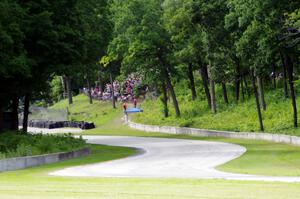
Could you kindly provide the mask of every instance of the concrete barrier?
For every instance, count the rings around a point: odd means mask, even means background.
[[[244,139],[261,140],[274,142],[279,143],[283,143],[293,145],[300,146],[300,137],[280,134],[261,133],[239,132],[233,132],[223,131],[211,130],[191,128],[182,127],[162,126],[148,125],[140,124],[129,121],[128,123],[129,127],[135,129],[144,131],[149,132],[157,132],[169,134],[188,135],[204,137],[220,137],[231,138]]]
[[[84,148],[82,149],[70,152],[65,152],[50,154],[34,156],[19,157],[0,160],[0,172],[7,171],[22,169],[30,167],[40,166],[41,165],[53,163],[65,160],[75,158],[89,155],[91,152],[90,148]]]

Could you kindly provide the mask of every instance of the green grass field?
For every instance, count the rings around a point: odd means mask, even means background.
[[[134,154],[135,150],[122,147],[98,146],[92,146],[93,151],[91,156],[70,160],[63,162],[24,170],[0,173],[0,198],[11,199],[84,199],[163,199],[210,198],[218,199],[231,198],[269,198],[275,199],[300,198],[300,183],[277,183],[238,181],[216,180],[201,180],[179,179],[147,179],[125,178],[90,178],[68,177],[56,177],[47,175],[49,172],[71,166],[86,164],[110,160],[119,158]]]
[[[103,199],[167,199],[204,198],[219,199],[234,198],[253,199],[251,198],[273,199],[300,198],[300,183],[283,183],[261,182],[218,180],[174,179],[156,179],[116,178],[89,178],[67,177],[55,177],[47,175],[49,172],[66,167],[111,160],[135,154],[135,150],[122,147],[98,146],[92,145],[93,152],[91,156],[76,159],[54,164],[24,170],[0,173],[0,198],[11,199],[38,199],[42,198],[69,199],[74,198],[83,199],[92,199],[96,198]],[[186,136],[174,136],[157,133],[147,133],[130,129],[122,124],[120,109],[109,113],[110,108],[109,104],[95,103],[92,110],[94,115],[103,108],[109,111],[104,117],[89,117],[90,121],[94,121],[98,124],[97,128],[86,132],[83,134],[98,135],[117,135],[150,136],[186,139],[196,139],[227,142],[239,144],[245,146],[248,151],[244,155],[239,158],[219,167],[220,170],[233,172],[272,175],[300,176],[300,147],[296,147],[287,145],[258,141],[241,140],[220,138],[202,138]],[[87,107],[88,99],[81,96],[75,98],[75,103],[70,108],[71,117],[84,117],[87,110],[83,107]],[[57,107],[65,108],[62,101]],[[83,108],[79,109],[76,105],[76,102],[78,106]]]

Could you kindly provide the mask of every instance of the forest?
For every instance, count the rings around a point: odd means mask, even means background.
[[[72,105],[72,95],[78,93],[79,88],[87,87],[91,102],[91,87],[100,86],[115,79],[123,80],[132,73],[139,73],[143,78],[143,83],[149,85],[150,91],[158,94],[163,105],[163,116],[169,118],[171,106],[176,117],[181,118],[182,112],[178,100],[178,86],[184,79],[192,101],[202,100],[202,95],[213,115],[218,112],[217,100],[218,90],[221,94],[223,103],[237,106],[243,102],[246,97],[254,96],[256,105],[252,107],[257,113],[257,121],[260,131],[264,131],[264,126],[262,113],[268,109],[268,102],[265,98],[265,91],[273,90],[289,100],[292,107],[291,116],[293,120],[291,125],[298,128],[297,94],[295,84],[299,80],[300,54],[300,2],[296,0],[147,0],[62,0],[58,1],[42,0],[1,0],[0,6],[0,132],[4,127],[4,117],[6,112],[11,112],[13,122],[9,129],[14,130],[18,129],[19,113],[23,112],[23,131],[27,133],[27,125],[30,103],[43,100],[49,103],[61,99],[61,93],[57,93],[55,85],[62,80],[65,90],[65,96]],[[229,97],[229,88],[233,90],[233,97]],[[195,80],[198,73],[200,77],[200,84]]]

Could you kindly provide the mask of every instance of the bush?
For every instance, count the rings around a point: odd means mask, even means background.
[[[61,77],[59,76],[54,76],[51,82],[51,90],[50,95],[53,101],[56,102],[61,101],[59,100],[63,99],[63,89],[61,81]]]
[[[185,121],[181,121],[179,124],[179,127],[192,127],[193,123],[193,121],[189,120],[183,120]]]
[[[71,134],[55,135],[47,135],[37,134],[35,135],[19,133],[20,132],[7,132],[0,135],[0,159],[14,157],[28,156],[35,155],[39,155],[49,153],[63,152],[70,151],[82,148],[86,145],[85,141],[81,137],[77,139],[71,136]]]

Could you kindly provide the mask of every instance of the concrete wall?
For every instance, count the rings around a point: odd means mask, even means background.
[[[279,143],[291,144],[292,145],[300,146],[300,137],[295,136],[283,135],[279,134],[261,133],[236,132],[218,131],[214,130],[210,130],[191,128],[181,127],[161,126],[147,125],[130,122],[128,122],[129,127],[139,130],[145,131],[148,132],[157,132],[170,134],[189,135],[205,137],[219,137],[232,138],[247,139],[262,140],[274,142]]]
[[[0,172],[7,171],[22,169],[30,167],[38,166],[46,164],[53,163],[69,159],[85,156],[89,155],[92,151],[88,148],[83,148],[85,149],[82,149],[70,152],[66,152],[51,154],[42,155],[12,158],[0,160]]]

